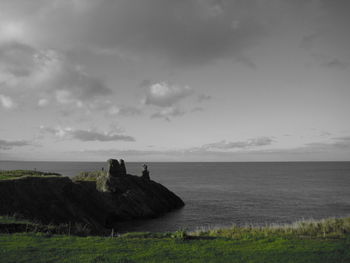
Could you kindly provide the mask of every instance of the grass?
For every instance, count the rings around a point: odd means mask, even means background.
[[[209,262],[228,262],[232,263],[239,262],[257,262],[261,263],[268,262],[335,262],[340,263],[350,262],[350,232],[349,226],[350,218],[342,218],[317,221],[302,221],[291,225],[260,227],[234,227],[226,229],[212,229],[189,232],[182,230],[171,233],[152,233],[148,232],[128,233],[114,237],[94,237],[90,236],[84,237],[56,235],[49,235],[42,233],[30,233],[0,234],[0,263],[14,262],[114,262],[118,263],[145,262]]]
[[[20,232],[33,233],[44,233],[48,236],[55,234],[65,235],[69,235],[86,236],[91,235],[92,231],[88,225],[79,223],[72,223],[50,224],[43,224],[39,222],[34,222],[23,218],[19,216],[13,215],[15,216],[0,216],[0,234],[4,233],[8,234]]]
[[[1,171],[0,172],[0,180],[15,179],[17,179],[23,177],[33,177],[52,176],[61,176],[61,174],[49,172],[44,172],[33,170],[3,170]]]
[[[229,228],[205,229],[199,229],[190,233],[193,236],[200,236],[223,237],[239,239],[244,238],[274,236],[292,236],[316,238],[344,238],[345,236],[350,234],[350,216],[345,218],[331,218],[320,220],[306,220],[298,221],[292,224],[285,224],[283,225],[275,224],[267,226],[249,226],[239,227],[235,225]]]
[[[31,221],[26,219],[20,219],[15,217],[17,216],[0,216],[0,224],[32,224],[32,222]]]
[[[73,181],[96,181],[97,179],[97,177],[106,175],[106,171],[90,171],[88,172],[84,171],[86,172],[81,172],[77,175],[72,178]]]

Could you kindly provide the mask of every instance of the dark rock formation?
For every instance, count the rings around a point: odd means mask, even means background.
[[[124,161],[120,163],[115,160],[109,160],[110,166],[107,173],[103,173],[98,178],[96,182],[92,181],[79,181],[73,182],[67,177],[25,177],[17,179],[3,180],[0,181],[0,215],[21,215],[25,218],[39,221],[46,224],[52,223],[56,224],[63,223],[82,223],[91,227],[96,233],[100,233],[105,228],[112,227],[115,222],[133,219],[142,219],[156,217],[174,209],[182,207],[184,204],[181,199],[162,185],[151,180],[146,180],[141,177],[131,175],[123,174]]]
[[[145,164],[143,165],[144,169],[142,172],[142,178],[147,179],[145,180],[150,180],[150,174],[148,168],[149,167]]]

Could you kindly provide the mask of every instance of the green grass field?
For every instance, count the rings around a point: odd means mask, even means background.
[[[62,176],[59,174],[50,172],[50,173],[32,170],[12,170],[6,171],[8,170],[1,171],[0,169],[0,180],[17,179],[22,177],[26,177],[30,176],[33,177],[52,176]]]
[[[349,226],[350,218],[343,219],[330,219],[326,220],[301,222],[287,226],[272,226],[263,228],[245,227],[234,227],[227,229],[204,230],[192,232],[178,231],[174,233],[129,233],[116,237],[94,237],[90,236],[84,237],[61,235],[52,235],[48,233],[30,233],[0,234],[0,263],[15,262],[111,262],[117,263],[144,262],[233,262],[300,262],[345,263],[350,262],[350,231]]]
[[[324,263],[329,262],[343,263],[350,262],[350,238],[342,239],[302,239],[298,238],[270,237],[258,239],[231,239],[223,238],[188,240],[173,238],[124,238],[59,236],[48,237],[43,234],[6,234],[0,235],[0,263],[11,262],[123,262],[249,262],[320,262]]]

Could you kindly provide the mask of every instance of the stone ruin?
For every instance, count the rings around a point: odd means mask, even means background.
[[[107,176],[110,177],[125,177],[127,174],[125,163],[123,159],[119,159],[121,160],[119,161],[116,159],[110,159],[106,162],[108,163]],[[142,171],[142,175],[141,177],[147,180],[150,180],[150,174],[148,168],[146,164],[143,165],[144,170]]]
[[[125,177],[127,174],[124,160],[120,159],[120,162],[117,161],[119,160],[114,159],[110,159],[106,162],[108,163],[108,167],[107,172],[109,177]]]

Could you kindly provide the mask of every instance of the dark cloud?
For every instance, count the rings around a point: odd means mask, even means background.
[[[0,67],[2,71],[12,75],[16,77],[23,77],[28,76],[31,74],[33,67],[33,57],[35,54],[35,49],[28,45],[16,42],[9,42],[7,43],[0,44]]]
[[[349,21],[348,14],[349,4],[347,0],[334,1],[330,0],[311,1],[279,0],[253,0],[249,1],[237,0],[189,0],[185,1],[161,0],[125,0],[113,1],[109,0],[93,1],[76,0],[72,1],[52,1],[34,0],[24,4],[20,0],[13,1],[5,0],[0,3],[0,8],[18,17],[30,17],[36,30],[32,31],[40,43],[56,48],[58,43],[67,49],[73,46],[94,47],[105,50],[115,49],[125,54],[131,54],[140,58],[155,57],[179,66],[205,64],[220,59],[236,59],[251,67],[255,67],[255,63],[243,55],[249,47],[258,45],[264,37],[269,35],[273,29],[281,25],[285,26],[291,20],[296,26],[303,20],[309,26],[313,18],[321,18],[320,28],[325,27],[329,24],[329,29],[338,29],[333,25],[341,26],[342,35],[347,38],[344,33]],[[304,37],[304,46],[308,46],[313,38],[312,34]],[[35,16],[36,11],[41,14]]]
[[[203,64],[216,59],[237,55],[248,46],[254,45],[264,33],[261,24],[252,17],[240,16],[241,11],[236,11],[239,3],[233,4],[229,1],[200,1],[196,0],[182,1],[161,0],[139,1],[124,1],[115,2],[104,1],[92,12],[93,18],[87,21],[92,33],[90,40],[99,45],[110,47],[118,46],[128,51],[144,54],[151,54],[163,57],[173,63],[183,65]],[[240,20],[239,26],[233,28],[232,23],[233,19]]]
[[[27,141],[21,140],[14,141],[0,140],[0,150],[9,150],[13,148],[14,147],[19,147],[31,145],[31,143]]]
[[[44,1],[33,0],[31,4],[20,5],[20,1],[5,1],[0,6],[6,10],[16,10],[12,13],[19,17],[26,17],[30,14],[36,29],[33,33],[41,43],[56,48],[58,42],[62,47],[81,46],[87,46],[108,49],[117,49],[125,53],[144,58],[149,56],[163,59],[173,64],[182,66],[203,64],[220,59],[226,59],[238,56],[248,47],[258,44],[261,37],[266,34],[263,23],[260,19],[261,4],[256,0],[249,4],[244,1],[189,0],[185,1],[161,0],[137,0],[133,1],[127,0],[112,1],[108,0],[94,1]],[[36,12],[41,12],[37,17],[32,15]],[[270,5],[268,1],[264,1],[266,5]]]

